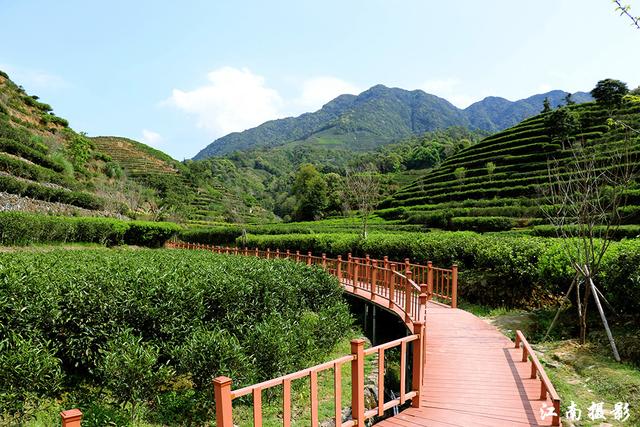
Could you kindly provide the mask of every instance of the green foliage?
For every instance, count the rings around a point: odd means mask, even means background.
[[[455,176],[457,180],[463,180],[466,176],[466,168],[464,167],[459,167],[454,170],[454,176]]]
[[[614,107],[620,105],[624,96],[629,92],[627,85],[623,81],[612,79],[605,79],[598,82],[595,87],[591,92],[591,94],[596,101],[608,107]]]
[[[497,217],[488,216],[484,217],[455,217],[451,218],[450,229],[455,230],[467,230],[479,232],[500,231],[504,231],[509,230],[517,225],[516,220],[508,217]]]
[[[61,362],[55,355],[55,347],[52,342],[40,336],[30,337],[31,331],[13,331],[0,323],[0,407],[13,410],[19,410],[19,403],[27,397],[28,393],[34,393],[39,396],[57,392],[61,389],[63,377]],[[2,305],[1,298],[8,298],[10,295],[2,295],[0,299],[0,305]]]
[[[51,169],[57,172],[63,172],[64,168],[60,163],[56,162],[50,158],[44,153],[25,144],[8,138],[0,138],[0,150],[12,154],[22,157],[44,167]]]
[[[50,187],[15,178],[11,176],[0,176],[0,191],[4,191],[9,193],[46,201],[64,203],[91,210],[99,210],[103,208],[105,202],[92,194],[78,191],[71,191],[64,189]]]
[[[171,223],[158,223],[139,221],[125,221],[107,218],[77,217],[61,217],[33,214],[21,212],[1,212],[0,217],[0,245],[26,245],[36,243],[65,242],[76,242],[97,243],[109,245],[129,244],[143,246],[158,247],[162,245],[181,229],[178,225]]]
[[[296,175],[292,191],[297,200],[297,204],[295,214],[296,219],[301,221],[319,219],[323,212],[326,208],[328,203],[327,193],[328,189],[327,184],[324,178],[312,164],[306,164],[301,166]]]
[[[545,97],[543,103],[543,108],[541,112],[542,113],[547,113],[551,111],[551,105],[548,97]]]
[[[90,159],[92,152],[92,143],[85,135],[73,133],[74,134],[70,134],[68,145],[66,151],[76,171],[84,171],[86,163]]]
[[[159,355],[159,349],[155,344],[143,342],[141,337],[135,336],[131,330],[125,330],[108,341],[101,350],[103,356],[97,367],[97,372],[106,387],[110,389],[115,399],[123,405],[129,403],[134,414],[137,402],[143,402],[152,399],[161,385],[168,381],[173,374],[172,369],[165,365],[161,365],[158,359]]]
[[[429,259],[437,266],[445,267],[458,263],[461,270],[460,295],[469,301],[495,306],[517,306],[530,307],[540,303],[540,288],[543,292],[556,293],[566,291],[574,275],[564,248],[558,239],[504,234],[479,234],[471,232],[434,232],[427,233],[371,233],[365,241],[355,233],[344,233],[301,235],[249,235],[246,242],[249,247],[311,251],[315,253],[326,253],[330,256],[352,254],[360,256],[367,254],[377,258],[386,256],[399,261],[409,257],[413,262],[426,263]],[[635,258],[640,256],[640,246],[633,241],[614,242],[605,260],[599,279],[607,298],[620,302],[620,308],[629,314],[640,309],[639,298],[632,299],[628,298],[640,292],[640,272],[634,270],[638,263]],[[622,262],[629,262],[623,269]]]
[[[23,395],[35,392],[56,399],[72,390],[78,397],[92,389],[104,388],[104,394],[121,403],[128,402],[132,413],[135,407],[153,401],[165,402],[176,397],[174,390],[192,390],[194,402],[211,393],[211,377],[221,374],[233,375],[235,385],[239,386],[273,377],[283,370],[293,371],[306,367],[331,349],[350,327],[351,319],[337,280],[323,271],[292,262],[217,255],[203,251],[155,250],[101,250],[0,253],[0,395],[18,409]],[[89,408],[87,417],[97,421],[119,417]],[[192,417],[192,413],[181,413],[183,420]],[[265,351],[256,344],[265,344]]]
[[[545,117],[545,125],[550,136],[554,139],[558,139],[563,143],[573,137],[578,131],[580,127],[580,117],[578,113],[572,111],[566,107],[560,107]]]

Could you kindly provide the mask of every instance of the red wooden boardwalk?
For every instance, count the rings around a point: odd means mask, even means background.
[[[543,404],[552,405],[550,400],[540,400],[540,379],[530,379],[530,362],[521,362],[522,350],[514,348],[514,344],[494,327],[464,310],[455,309],[428,302],[426,322],[426,358],[420,408],[409,408],[394,417],[378,423],[380,427],[402,426],[467,427],[528,426],[551,425],[551,416],[541,420],[540,409]]]

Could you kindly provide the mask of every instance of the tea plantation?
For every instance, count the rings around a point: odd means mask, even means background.
[[[307,367],[328,354],[339,339],[350,330],[351,319],[337,280],[324,272],[291,262],[218,255],[207,252],[168,250],[98,250],[0,253],[0,423],[21,423],[49,401],[63,408],[82,407],[86,414],[82,425],[122,425],[131,422],[130,413],[142,414],[148,422],[163,424],[187,420],[200,423],[211,418],[211,380],[214,375],[229,375],[237,385],[248,384]]]

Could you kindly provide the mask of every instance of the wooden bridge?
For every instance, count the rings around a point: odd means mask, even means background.
[[[284,427],[291,427],[291,382],[308,376],[310,387],[311,427],[319,426],[318,403],[318,373],[331,370],[334,378],[335,425],[344,427],[361,426],[374,417],[384,418],[390,409],[410,403],[410,407],[379,422],[379,426],[482,426],[527,426],[560,425],[560,399],[527,341],[519,330],[515,344],[492,326],[471,314],[457,308],[457,269],[455,265],[449,269],[411,263],[408,259],[402,262],[348,256],[344,260],[340,255],[335,259],[289,251],[220,247],[177,242],[168,244],[169,248],[203,250],[227,254],[291,260],[321,267],[337,277],[346,291],[394,313],[401,318],[410,333],[407,337],[366,349],[364,340],[351,340],[351,353],[337,359],[271,380],[234,390],[231,378],[217,377],[213,380],[217,427],[233,427],[233,400],[250,394],[253,402],[253,426],[263,426],[262,407],[262,393],[269,388],[282,387],[282,423]],[[400,389],[397,398],[385,400],[384,386],[385,352],[393,348],[400,348]],[[378,355],[377,407],[365,408],[365,364],[367,356]],[[351,364],[351,418],[343,421],[341,366]],[[64,427],[80,427],[82,413],[75,409],[61,413]]]

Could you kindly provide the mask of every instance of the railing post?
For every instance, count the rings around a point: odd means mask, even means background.
[[[411,271],[406,271],[405,288],[405,306],[404,308],[406,316],[410,318],[411,308],[411,304],[412,288],[410,280],[411,280]]]
[[[342,256],[338,254],[337,259],[336,274],[339,279],[341,284],[342,284]]]
[[[365,282],[369,282],[371,277],[371,260],[369,255],[367,253],[365,256]]]
[[[457,294],[458,272],[458,267],[455,263],[452,267],[452,294],[451,307],[453,308],[457,308]]]
[[[352,254],[350,253],[348,253],[347,258],[347,278],[350,280],[354,279],[353,278],[353,271],[352,258]]]
[[[267,248],[266,255],[266,259],[270,259],[270,248]]]
[[[377,260],[373,260],[372,263],[370,278],[371,278],[370,285],[370,299],[373,300],[375,299],[376,291],[377,268]]]
[[[553,400],[554,411],[556,415],[553,416],[552,421],[552,426],[560,426],[560,412],[561,410],[560,405],[560,401],[560,399]]]
[[[307,265],[312,265],[312,252],[310,251],[308,251],[307,260]]]
[[[248,249],[245,245],[243,252],[243,255],[246,256],[248,255]]]
[[[326,269],[326,262],[327,256],[326,258],[326,253],[322,253],[322,265],[323,269]]]
[[[428,285],[424,284],[421,284],[420,287],[419,305],[420,307],[420,315],[417,320],[425,321],[426,323],[426,309],[428,298]]]
[[[358,277],[359,275],[359,264],[356,259],[356,261],[353,262],[353,287],[354,291],[356,290],[358,283],[357,283],[359,279]]]
[[[412,391],[414,391],[418,394],[412,400],[412,408],[419,408],[421,396],[423,375],[423,350],[424,328],[424,324],[422,321],[414,323],[414,332],[418,337],[413,343],[412,368]]]
[[[280,257],[280,251],[278,247],[276,250],[276,258],[279,259]]]
[[[364,413],[365,413],[364,390],[364,349],[365,341],[362,339],[351,340],[351,354],[356,357],[351,363],[352,385],[352,417],[357,426],[364,426],[365,422]]]
[[[405,272],[411,271],[410,270],[410,262],[409,258],[405,258],[404,263],[405,261]]]
[[[290,259],[291,253],[290,255],[290,251],[288,248],[286,251],[286,259]]]
[[[392,308],[395,303],[395,264],[391,264],[390,267],[391,270],[389,274],[389,307]]]
[[[427,266],[427,278],[428,294],[430,301],[433,297],[433,270],[432,261],[428,261]]]
[[[83,413],[78,409],[65,410],[67,411],[59,412],[62,420],[62,427],[81,427],[81,423],[83,415]]]
[[[296,262],[300,262],[300,251],[298,250],[296,250]]]
[[[258,257],[259,257],[259,249],[257,246],[255,249],[255,256]]]
[[[232,400],[231,395],[232,379],[222,376],[216,378],[213,380],[216,411],[216,419],[218,427],[233,427],[232,412]]]

